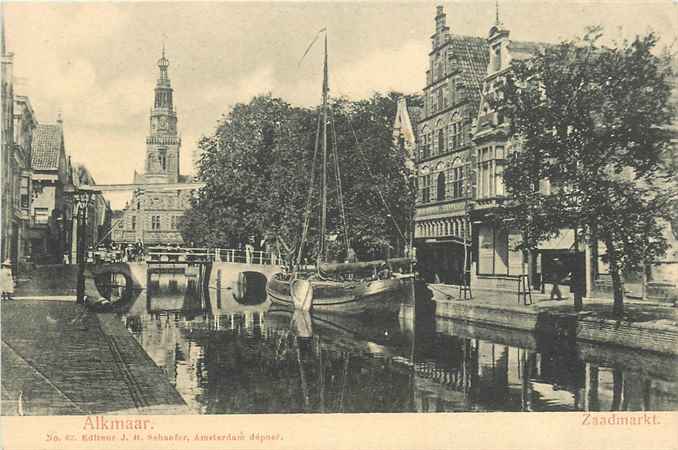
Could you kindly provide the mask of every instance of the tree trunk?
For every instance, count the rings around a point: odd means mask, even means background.
[[[646,266],[644,259],[641,265],[642,270],[641,277],[641,296],[642,300],[647,300],[647,286],[648,282],[647,271],[647,264]]]
[[[624,311],[624,285],[620,270],[617,252],[610,238],[606,242],[609,260],[609,271],[612,279],[613,297],[613,315],[618,319],[622,318]]]
[[[582,243],[580,239],[579,228],[574,228],[575,247],[574,262],[572,269],[570,286],[574,301],[574,308],[577,313],[583,310],[583,301],[582,278],[585,274],[586,269],[582,270],[580,266],[580,257],[579,259]]]
[[[619,369],[613,369],[613,396],[612,400],[611,411],[617,411],[621,410],[622,395],[623,389],[623,372]]]

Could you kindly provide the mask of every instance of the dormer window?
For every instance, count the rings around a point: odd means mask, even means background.
[[[499,44],[492,48],[493,53],[492,56],[492,71],[495,72],[500,70],[501,68],[501,45]]]

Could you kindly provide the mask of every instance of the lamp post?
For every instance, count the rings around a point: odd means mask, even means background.
[[[83,304],[85,301],[85,280],[84,276],[86,259],[86,250],[87,228],[86,224],[89,204],[91,200],[93,192],[85,191],[75,190],[74,194],[74,198],[76,210],[77,230],[77,253],[76,258],[78,266],[77,289],[77,303]]]

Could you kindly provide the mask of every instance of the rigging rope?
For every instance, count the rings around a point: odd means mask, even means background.
[[[344,237],[347,255],[348,256],[350,246],[348,236],[349,232],[345,209],[343,199],[343,194],[342,189],[340,167],[338,159],[337,140],[333,108],[330,107],[330,118],[333,136],[333,152],[335,164],[335,174],[337,185],[337,190],[341,212],[342,220],[344,228]]]
[[[313,160],[311,168],[311,178],[309,186],[309,190],[305,212],[305,217],[304,226],[297,256],[296,265],[298,266],[301,262],[301,258],[305,241],[310,223],[310,219],[312,202],[312,198],[315,176],[315,168],[317,157],[319,143],[320,127],[320,114],[318,117],[314,151]]]

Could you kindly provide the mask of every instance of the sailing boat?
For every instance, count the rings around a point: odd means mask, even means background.
[[[401,298],[398,293],[402,288],[413,280],[412,267],[413,260],[406,258],[361,262],[327,263],[327,170],[328,144],[327,140],[328,108],[328,92],[327,35],[325,31],[324,42],[324,75],[322,93],[322,102],[316,134],[314,162],[320,142],[322,147],[321,229],[318,255],[314,270],[305,272],[300,270],[302,253],[308,229],[315,171],[313,167],[306,211],[305,223],[295,265],[291,273],[277,273],[268,281],[267,291],[272,301],[306,311],[330,312],[340,314],[385,316],[398,314]],[[333,145],[338,200],[344,223],[344,230],[347,256],[350,252],[347,234],[346,218],[344,212],[336,144]]]

